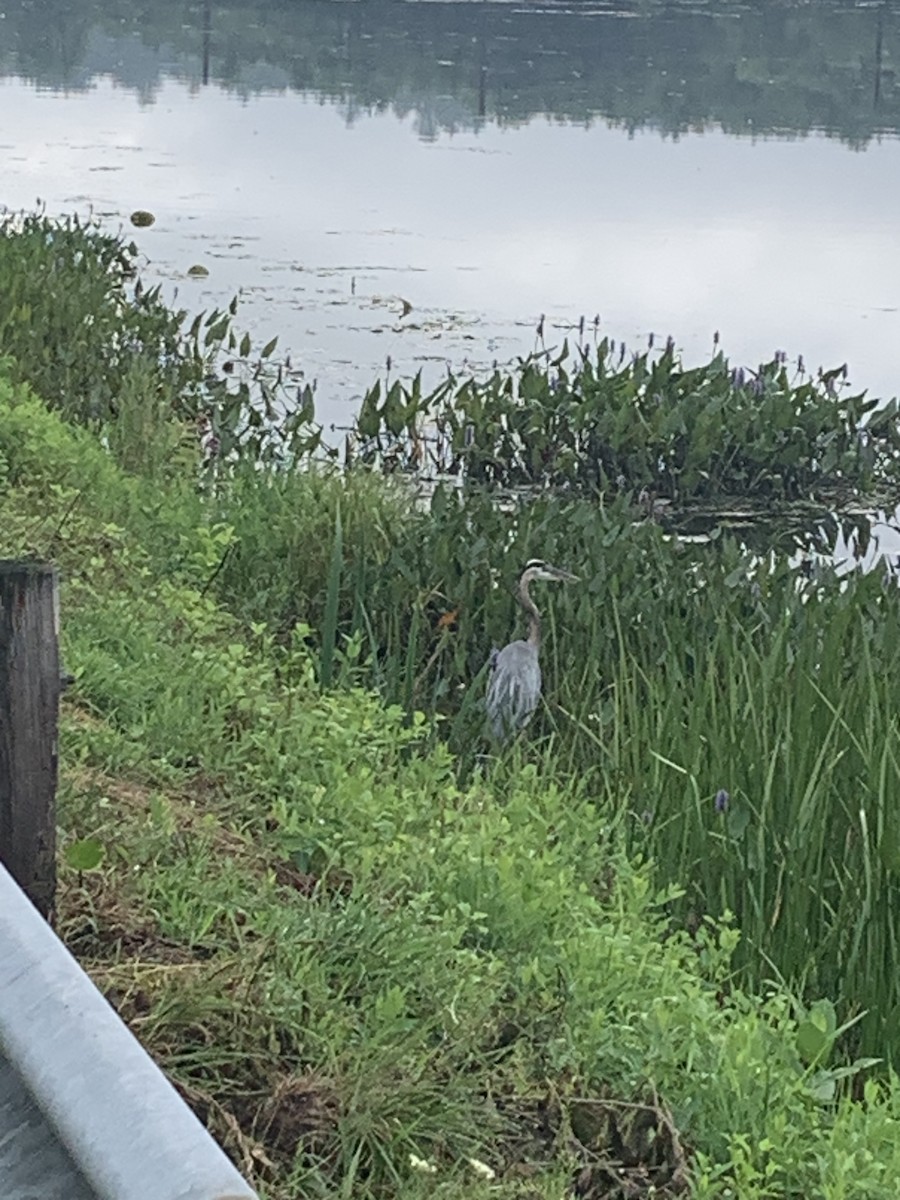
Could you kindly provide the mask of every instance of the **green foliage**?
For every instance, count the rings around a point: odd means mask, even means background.
[[[70,843],[65,847],[64,858],[67,865],[78,871],[88,871],[97,869],[102,863],[105,853],[105,848],[101,842],[92,838],[84,838]]]
[[[338,503],[335,516],[334,533],[328,579],[322,634],[322,644],[320,668],[320,679],[324,687],[329,687],[332,682],[332,669],[337,628],[339,595],[343,565],[343,536],[340,504]]]
[[[313,396],[308,387],[289,397],[282,385],[283,369],[267,365],[276,343],[271,340],[254,359],[248,335],[239,340],[233,327],[237,301],[226,310],[197,315],[186,329],[187,312],[170,310],[161,300],[159,286],[145,290],[137,276],[137,246],[103,230],[98,221],[69,217],[53,220],[40,213],[0,216],[0,338],[14,382],[27,382],[49,404],[71,420],[101,429],[119,462],[146,475],[167,476],[200,455],[196,436],[187,436],[199,424],[214,441],[215,453],[207,453],[207,466],[242,455],[253,461],[294,459],[319,447],[322,433],[313,426]]]
[[[48,402],[61,407],[74,419],[83,422],[105,420],[115,412],[121,381],[133,363],[153,364],[159,383],[169,388],[178,385],[179,316],[160,303],[158,289],[138,294],[131,287],[135,274],[136,245],[102,231],[97,223],[73,217],[54,222],[39,213],[6,217],[0,222],[0,268],[4,281],[0,305],[0,337],[6,353],[15,360],[18,377],[31,383]]]
[[[89,574],[97,552],[128,540],[142,544],[145,562],[152,557],[155,571],[163,575],[179,566],[193,573],[192,577],[205,579],[213,568],[202,561],[192,543],[206,543],[214,532],[206,527],[204,503],[189,478],[173,478],[162,488],[154,477],[125,476],[93,435],[83,429],[66,423],[22,386],[14,386],[0,375],[0,464],[8,486],[0,491],[0,550],[7,557],[26,554],[55,559],[72,574]]]
[[[496,371],[487,379],[448,380],[431,395],[422,396],[418,376],[408,388],[397,380],[382,394],[379,383],[365,396],[357,423],[360,460],[382,464],[400,462],[445,474],[459,472],[467,482],[514,487],[547,486],[648,493],[684,503],[734,497],[745,499],[845,495],[886,483],[897,485],[896,403],[874,412],[877,402],[862,395],[840,396],[841,370],[791,378],[782,354],[753,373],[731,368],[721,353],[704,366],[687,369],[677,360],[671,341],[657,357],[648,352],[625,359],[625,348],[603,338],[593,354],[587,346],[526,358],[512,375]]]

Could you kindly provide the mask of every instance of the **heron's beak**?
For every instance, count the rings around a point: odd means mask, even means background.
[[[564,582],[580,582],[580,577],[563,569],[555,567],[550,567],[549,570],[553,579]]]

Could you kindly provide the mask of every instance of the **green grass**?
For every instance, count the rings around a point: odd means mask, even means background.
[[[896,1056],[900,991],[892,964],[897,941],[898,779],[897,714],[900,710],[898,593],[877,574],[840,577],[824,567],[808,582],[783,559],[753,560],[731,541],[686,548],[653,525],[635,525],[625,505],[539,499],[502,512],[486,497],[437,493],[429,514],[397,511],[391,524],[376,516],[373,536],[337,541],[335,520],[342,487],[350,504],[376,482],[364,475],[330,483],[330,503],[314,510],[318,534],[307,537],[309,515],[294,524],[300,501],[260,520],[242,499],[240,550],[220,577],[222,602],[261,622],[272,609],[264,593],[256,605],[250,584],[256,578],[288,597],[291,555],[271,551],[292,538],[318,546],[316,572],[297,585],[293,615],[326,632],[325,644],[356,647],[354,677],[376,683],[390,701],[446,714],[445,730],[464,779],[485,750],[480,694],[488,653],[522,628],[511,594],[517,566],[536,553],[578,571],[582,584],[540,592],[548,627],[544,651],[545,707],[529,732],[530,751],[550,776],[586,779],[632,850],[653,855],[662,880],[687,888],[680,915],[737,913],[744,938],[738,961],[756,987],[774,972],[865,1015],[853,1034],[863,1053]],[[728,814],[716,814],[713,799],[721,788],[730,793]],[[309,483],[296,476],[278,486],[299,497]]]

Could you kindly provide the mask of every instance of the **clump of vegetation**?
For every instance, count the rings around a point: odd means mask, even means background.
[[[187,312],[166,307],[159,286],[145,290],[138,277],[137,245],[104,230],[96,220],[73,217],[54,220],[41,213],[0,214],[0,343],[11,360],[9,376],[29,383],[46,402],[77,423],[88,424],[109,438],[113,449],[132,455],[125,465],[143,470],[167,467],[180,435],[189,430],[196,436],[198,423],[215,444],[217,458],[240,454],[258,461],[281,460],[311,453],[320,446],[321,433],[312,426],[313,400],[309,386],[289,394],[280,368],[267,367],[275,339],[254,355],[249,335],[235,332],[236,300],[225,310],[197,316],[186,329]]]
[[[554,355],[546,352],[523,360],[515,373],[496,371],[488,378],[449,379],[434,392],[423,396],[418,377],[409,387],[397,380],[383,390],[379,381],[365,396],[357,423],[359,457],[366,462],[463,475],[466,481],[508,487],[547,487],[648,494],[685,504],[738,497],[746,499],[846,498],[877,487],[900,488],[896,401],[881,407],[863,394],[847,395],[843,368],[807,376],[801,364],[793,375],[783,354],[751,371],[732,367],[721,352],[701,367],[685,368],[670,341],[661,352],[629,355],[606,337]]]
[[[809,1194],[839,1200],[892,1197],[900,1165],[896,945],[900,685],[898,592],[891,578],[817,567],[806,577],[779,556],[754,557],[725,536],[693,546],[636,517],[629,500],[523,495],[501,505],[484,489],[437,487],[429,506],[363,467],[340,474],[276,455],[261,460],[238,438],[209,488],[201,451],[167,402],[97,419],[39,400],[25,384],[31,361],[24,341],[0,373],[0,554],[53,557],[64,570],[63,644],[70,673],[62,740],[60,931],[112,1001],[268,1200],[298,1195],[577,1197],[612,1200],[635,1194],[753,1199]],[[517,619],[510,589],[521,562],[536,554],[573,568],[584,582],[547,600],[546,703],[525,740],[500,759],[486,757],[480,685],[491,644],[507,640]],[[177,448],[157,461],[138,449],[157,437]]]

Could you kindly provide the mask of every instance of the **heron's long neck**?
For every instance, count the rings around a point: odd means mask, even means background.
[[[541,633],[541,621],[540,614],[530,595],[529,588],[530,580],[523,577],[520,581],[518,591],[518,600],[526,615],[529,629],[527,641],[536,648],[540,647]]]

